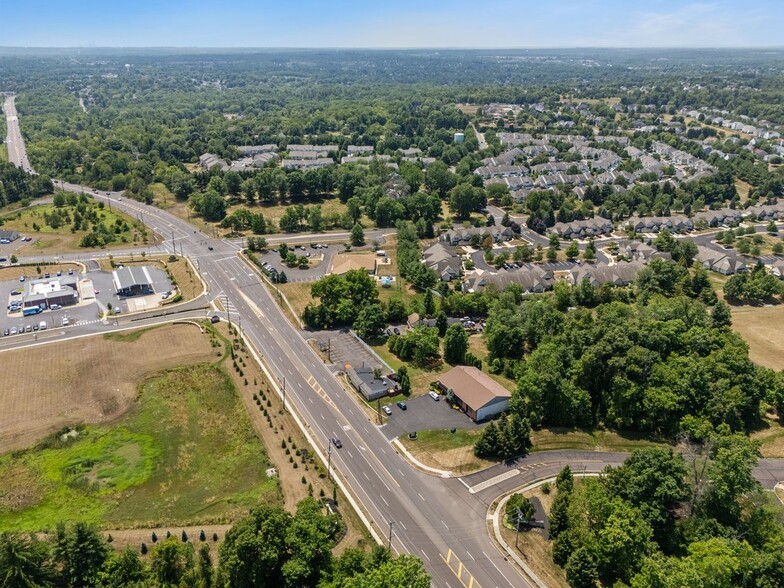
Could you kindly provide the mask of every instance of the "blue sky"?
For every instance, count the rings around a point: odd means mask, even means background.
[[[782,0],[661,0],[644,2],[629,0],[274,0],[0,0],[3,24],[0,28],[0,46],[56,47],[69,46],[328,47],[704,47],[784,46],[784,8]]]

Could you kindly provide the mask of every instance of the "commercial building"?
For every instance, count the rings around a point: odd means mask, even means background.
[[[474,421],[479,422],[492,417],[508,409],[511,393],[499,383],[475,367],[457,366],[438,376],[438,384],[441,390],[447,395],[451,389],[455,403]]]
[[[372,401],[386,396],[396,391],[397,387],[396,383],[383,376],[377,377],[374,369],[370,367],[362,367],[355,369],[349,365],[346,372],[353,387],[361,393],[367,400]]]
[[[23,307],[27,308],[34,307],[40,307],[44,309],[50,308],[54,305],[67,306],[76,305],[79,301],[79,297],[77,287],[77,278],[68,276],[70,277],[59,277],[48,279],[34,279],[28,281],[26,290],[23,301]]]
[[[113,271],[113,282],[115,290],[120,297],[128,297],[153,294],[154,290],[152,285],[154,280],[151,278],[148,266],[130,266],[117,269]]]

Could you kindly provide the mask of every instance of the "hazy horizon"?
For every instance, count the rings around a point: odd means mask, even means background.
[[[7,25],[0,33],[1,48],[157,48],[186,49],[544,49],[573,48],[674,49],[772,48],[784,46],[784,12],[775,0],[758,0],[751,6],[728,0],[687,1],[663,0],[652,6],[631,5],[621,0],[560,0],[544,4],[531,0],[428,0],[400,0],[395,5],[366,3],[355,0],[336,0],[328,4],[317,0],[301,0],[295,4],[248,0],[237,0],[228,7],[214,0],[117,0],[109,4],[100,0],[30,0],[24,3],[8,3],[2,8]]]

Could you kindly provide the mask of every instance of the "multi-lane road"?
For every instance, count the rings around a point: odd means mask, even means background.
[[[18,122],[18,117],[15,102],[15,95],[11,95],[5,97],[4,108],[7,129],[6,142],[8,151],[9,161],[17,166],[22,168],[28,172],[32,172]]]
[[[599,472],[605,465],[619,463],[623,455],[580,452],[543,452],[464,479],[434,477],[411,467],[339,382],[330,367],[324,364],[305,341],[300,331],[290,324],[257,273],[243,261],[239,254],[240,244],[211,238],[185,221],[154,207],[123,198],[121,192],[99,193],[75,184],[57,183],[63,190],[92,193],[94,197],[137,217],[167,240],[163,247],[189,257],[202,275],[211,296],[226,299],[244,334],[285,395],[286,405],[297,415],[316,449],[326,457],[330,437],[340,437],[343,448],[331,450],[331,467],[378,539],[387,540],[391,532],[393,549],[420,557],[433,577],[432,586],[452,588],[467,587],[518,587],[532,585],[491,541],[487,525],[487,507],[498,494],[534,479],[552,475],[568,463],[577,471]],[[763,478],[771,484],[784,475],[778,462],[765,467]],[[14,157],[29,168],[20,134]],[[147,321],[165,320],[155,316]]]

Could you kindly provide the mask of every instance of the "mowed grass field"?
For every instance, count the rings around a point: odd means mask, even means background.
[[[35,448],[0,457],[0,475],[6,481],[0,490],[0,529],[32,531],[51,529],[62,520],[81,520],[112,528],[232,522],[257,502],[278,503],[282,501],[277,479],[268,479],[264,471],[270,466],[264,447],[256,435],[234,385],[219,363],[205,362],[162,370],[146,379],[139,389],[138,399],[122,417],[109,425],[86,425],[69,434],[54,434]],[[160,329],[151,329],[138,337],[133,333],[108,339],[113,346],[138,346]]]
[[[7,230],[16,230],[22,235],[32,237],[33,241],[21,245],[16,253],[20,256],[34,256],[40,253],[61,253],[88,250],[79,246],[80,240],[91,231],[78,230],[71,232],[71,223],[66,223],[54,229],[45,222],[44,217],[56,210],[62,213],[68,212],[72,219],[76,207],[67,206],[57,209],[50,203],[23,209],[3,217],[3,228]],[[101,208],[91,198],[90,203],[96,210],[101,223],[112,229],[118,220],[125,221],[129,229],[115,235],[115,241],[105,247],[108,248],[133,245],[152,244],[157,243],[155,234],[148,230],[142,231],[133,218],[109,207]]]

